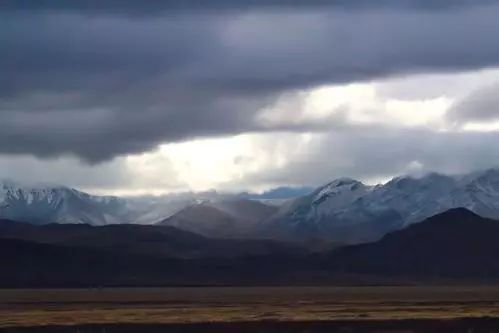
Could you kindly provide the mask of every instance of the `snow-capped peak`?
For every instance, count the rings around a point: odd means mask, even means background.
[[[329,183],[318,190],[314,195],[313,204],[319,204],[323,202],[329,198],[333,196],[345,195],[350,196],[349,194],[362,192],[362,193],[366,191],[369,187],[365,185],[361,182],[350,178],[339,178]]]
[[[425,219],[431,216],[453,208],[464,207],[482,216],[499,219],[499,169],[490,169],[485,171],[462,175],[449,176],[436,173],[430,173],[419,177],[409,176],[395,177],[389,182],[371,187],[354,180],[347,178],[338,179],[320,188],[307,198],[300,199],[286,212],[281,212],[280,219],[289,221],[288,225],[298,225],[311,224],[320,230],[327,230],[333,238],[342,233],[347,233],[353,240],[360,229],[369,231],[369,236],[364,235],[358,239],[367,240],[381,236],[385,233]]]
[[[100,224],[115,223],[119,221],[115,218],[112,218],[113,211],[120,205],[117,198],[113,197],[104,197],[94,196],[65,186],[45,184],[35,184],[31,185],[6,179],[0,181],[0,218],[4,218],[27,221],[35,223],[52,223],[56,222],[65,223],[81,223]]]
[[[57,187],[53,187],[46,185],[39,184],[31,186],[10,180],[2,180],[0,183],[0,202],[4,202],[8,200],[23,200],[30,204],[37,200],[45,199],[48,202],[52,202],[56,200],[60,199],[63,193],[67,189],[61,186]]]

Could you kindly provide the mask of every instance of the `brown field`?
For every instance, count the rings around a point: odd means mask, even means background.
[[[428,320],[448,321],[461,318],[499,318],[499,287],[469,287],[450,286],[442,287],[432,286],[428,287],[319,287],[191,288],[109,289],[47,290],[0,290],[0,332],[18,332],[12,328],[50,326],[73,326],[117,324],[156,324],[221,323],[246,323],[246,326],[261,322],[299,323],[336,322],[385,322],[411,320]]]

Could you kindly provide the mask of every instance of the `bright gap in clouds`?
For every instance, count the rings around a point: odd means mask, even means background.
[[[423,75],[339,86],[324,86],[283,94],[275,103],[260,111],[257,119],[268,127],[289,125],[290,131],[282,133],[257,133],[210,139],[197,139],[180,143],[163,144],[157,151],[126,157],[127,169],[139,180],[131,193],[160,193],[178,190],[190,190],[197,191],[214,189],[231,190],[251,190],[260,191],[278,185],[318,185],[329,180],[337,174],[336,168],[349,171],[348,147],[342,147],[342,153],[335,156],[319,156],[322,142],[335,143],[328,140],[337,132],[355,137],[355,133],[347,134],[352,126],[376,127],[415,130],[421,129],[432,131],[462,130],[473,131],[490,130],[490,124],[463,123],[459,128],[452,127],[445,117],[453,105],[481,86],[491,84],[498,76],[498,69],[457,74]],[[330,174],[323,174],[308,178],[318,183],[311,184],[292,179],[282,179],[260,176],[267,173],[275,174],[297,164],[307,164],[307,160],[311,163],[324,163],[331,166]],[[396,172],[413,173],[415,164],[420,169],[431,168],[416,160],[401,166]],[[362,180],[372,183],[388,180],[391,175],[368,175]],[[317,133],[303,133],[298,130],[300,125],[317,123]],[[419,94],[414,93],[416,87],[423,87]],[[331,160],[327,162],[320,161],[321,158]]]
[[[221,138],[207,139],[199,139],[180,143],[164,144],[157,151],[137,156],[128,156],[127,161],[128,168],[138,177],[142,175],[153,175],[153,177],[175,177],[177,183],[182,184],[182,190],[203,191],[211,190],[240,191],[248,189],[255,191],[261,191],[271,187],[282,185],[277,183],[257,184],[244,184],[245,177],[269,170],[276,170],[285,168],[289,163],[298,158],[306,158],[307,150],[315,134],[299,133],[264,134],[254,133]],[[171,170],[171,172],[162,173],[163,168]],[[166,188],[162,190],[167,192],[171,189]],[[291,183],[288,185],[301,185]]]
[[[261,191],[274,186],[287,185],[318,185],[338,175],[335,167],[347,173],[350,164],[347,147],[342,147],[342,154],[335,156],[320,156],[323,142],[334,145],[333,133],[341,133],[343,146],[345,137],[352,136],[353,141],[356,135],[352,128],[358,126],[365,129],[380,128],[379,136],[383,137],[382,131],[387,128],[411,131],[423,130],[432,132],[451,131],[478,131],[491,130],[490,124],[463,123],[457,127],[448,121],[447,114],[452,107],[471,92],[496,80],[499,70],[494,70],[449,74],[417,75],[356,84],[322,86],[306,90],[285,93],[273,104],[261,110],[256,119],[269,129],[270,133],[255,133],[212,139],[198,139],[181,143],[164,144],[155,152],[126,158],[129,167],[137,176],[148,175],[168,177],[162,170],[163,166],[173,173],[181,188],[197,191],[214,189],[231,190],[249,190]],[[331,166],[330,172],[308,178],[316,183],[304,183],[296,179],[271,179],[261,176],[261,174],[282,172],[296,164],[306,164],[311,163],[324,163]],[[413,173],[432,169],[432,165],[424,165],[419,160],[410,160],[392,174],[368,175],[360,178],[369,183],[382,182],[399,173]],[[317,131],[302,133],[298,128],[304,124],[317,124]],[[291,128],[286,132],[271,132],[274,126]],[[358,155],[354,163],[369,163],[369,161],[358,161]],[[415,93],[417,87],[421,87],[419,94]],[[320,158],[334,160],[325,162]]]
[[[470,122],[463,125],[463,130],[468,131],[488,132],[492,132],[499,131],[499,121],[493,121],[488,123],[480,122]]]

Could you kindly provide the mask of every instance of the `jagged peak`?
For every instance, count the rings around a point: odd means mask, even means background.
[[[335,179],[335,180],[321,187],[316,191],[312,194],[313,202],[314,206],[320,204],[326,201],[330,196],[344,195],[348,196],[355,195],[359,195],[359,193],[363,193],[369,189],[370,187],[357,180],[351,178],[345,177]]]
[[[97,196],[69,187],[57,184],[37,182],[38,183],[32,183],[22,182],[10,179],[0,178],[0,200],[4,200],[9,197],[19,198],[23,198],[29,201],[33,200],[34,196],[40,196],[48,198],[49,201],[58,200],[63,200],[68,197],[75,196],[84,199],[92,199],[104,203],[108,203],[120,199],[119,197],[111,196]]]

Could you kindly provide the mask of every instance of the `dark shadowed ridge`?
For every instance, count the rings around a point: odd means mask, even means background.
[[[148,227],[156,231],[150,234],[141,232],[141,226],[128,235],[120,226],[102,227],[51,225],[45,226],[33,226],[21,224],[16,231],[7,232],[7,226],[16,222],[8,221],[1,223],[0,244],[0,287],[7,287],[118,286],[239,285],[266,285],[361,284],[455,281],[489,282],[499,281],[499,222],[483,218],[465,209],[453,209],[402,230],[387,235],[378,242],[341,248],[335,251],[318,254],[311,254],[301,250],[292,251],[284,244],[272,242],[259,242],[211,240],[198,236],[191,236],[198,240],[195,247],[205,252],[205,256],[190,259],[155,255],[142,250],[156,243],[173,245],[174,241],[164,241],[159,226]],[[31,232],[34,227],[43,230],[66,228],[99,230],[111,230],[105,238],[99,233],[86,238],[79,233],[70,237],[66,235],[50,241],[52,232]],[[246,244],[252,244],[251,250],[258,244],[265,250],[245,254],[240,250]],[[103,245],[121,238],[128,239],[119,246],[107,247]],[[218,250],[230,253],[230,258],[212,250],[213,244],[218,244]],[[176,245],[177,251],[183,244],[189,246],[189,241]],[[122,226],[126,228],[135,228],[138,226]]]
[[[207,238],[192,232],[181,230],[171,226],[159,226],[126,224],[103,226],[96,227],[84,224],[51,224],[40,226],[6,220],[0,220],[0,238],[16,239],[33,242],[68,247],[75,247],[116,253],[122,255],[138,255],[159,258],[179,258],[186,259],[214,257],[219,258],[229,258],[252,255],[262,255],[278,253],[295,253],[303,251],[300,247],[291,244],[262,240],[236,240]]]
[[[306,251],[294,245],[264,240],[222,240],[210,239],[169,227],[153,226],[120,225],[97,227],[82,225],[51,225],[37,226],[5,220],[0,222],[0,261],[2,265],[0,272],[0,287],[79,287],[102,286],[157,286],[212,285],[263,285],[272,281],[276,284],[287,284],[290,278],[283,267],[293,268],[296,263],[298,271],[303,265],[297,262],[305,257]]]
[[[384,276],[395,276],[417,278],[464,278],[495,279],[499,277],[499,225],[498,221],[483,218],[464,208],[457,208],[431,217],[420,223],[414,224],[403,230],[390,233],[377,242],[361,245],[349,246],[338,250],[332,254],[330,263],[335,270],[358,274],[366,274]]]

